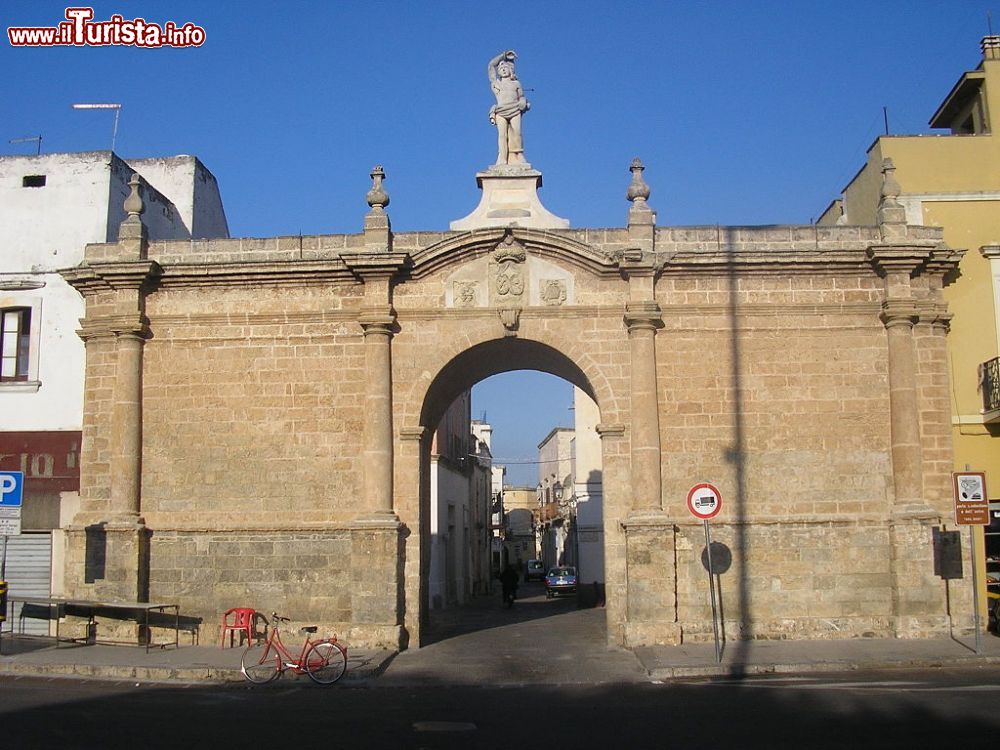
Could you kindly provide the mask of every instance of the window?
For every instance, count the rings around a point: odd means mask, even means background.
[[[22,187],[31,188],[35,188],[44,187],[46,184],[46,175],[25,175],[22,180]]]
[[[2,310],[2,318],[0,318],[0,381],[28,381],[29,367],[30,335],[31,312],[30,308],[8,308]]]
[[[14,390],[37,391],[40,386],[39,377],[39,349],[40,345],[41,299],[18,298],[4,300],[7,306],[0,307],[0,389],[5,391]]]

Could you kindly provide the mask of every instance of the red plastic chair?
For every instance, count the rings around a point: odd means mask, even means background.
[[[230,647],[233,647],[234,633],[240,632],[240,646],[243,642],[243,634],[246,634],[247,644],[253,639],[253,628],[256,611],[251,608],[231,608],[222,617],[221,639],[220,648],[225,648],[225,636],[228,631],[230,638]]]

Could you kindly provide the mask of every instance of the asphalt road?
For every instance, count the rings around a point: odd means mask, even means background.
[[[237,747],[466,748],[787,748],[974,748],[995,746],[1000,728],[1000,668],[913,670],[802,676],[772,676],[722,681],[702,680],[656,684],[501,687],[378,687],[315,687],[305,678],[269,686],[166,686],[60,678],[0,678],[0,734],[4,748],[233,748]]]

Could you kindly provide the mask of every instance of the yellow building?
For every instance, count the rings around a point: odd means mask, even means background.
[[[983,58],[978,68],[963,74],[929,121],[932,128],[948,129],[950,133],[912,136],[890,135],[878,138],[869,150],[866,164],[820,218],[819,224],[874,225],[885,169],[894,174],[901,190],[898,200],[905,208],[908,223],[942,227],[946,244],[967,250],[957,272],[947,279],[944,294],[951,314],[948,348],[955,471],[984,471],[991,503],[1000,503],[1000,279],[1000,138],[991,131],[1000,125],[1000,36],[987,36],[981,42]],[[1000,560],[1000,532],[1000,520],[987,530],[987,552]]]

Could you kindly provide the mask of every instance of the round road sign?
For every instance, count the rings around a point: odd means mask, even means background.
[[[722,510],[722,496],[718,489],[709,483],[700,483],[691,488],[687,497],[687,504],[691,513],[699,519],[707,520],[715,516]]]

